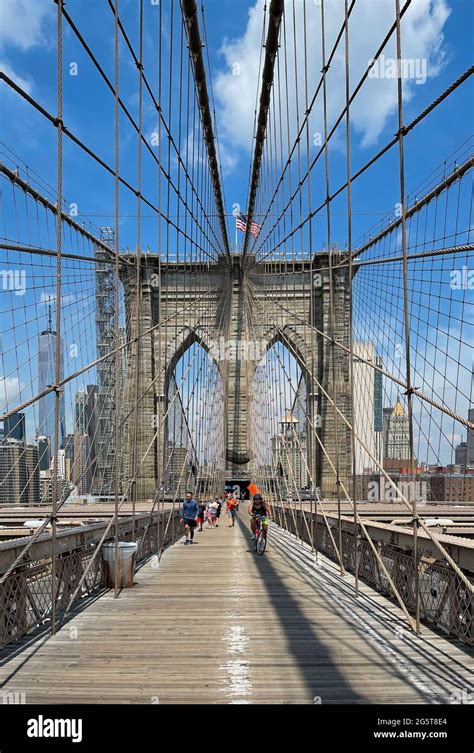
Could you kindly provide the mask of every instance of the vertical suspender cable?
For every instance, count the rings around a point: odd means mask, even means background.
[[[158,484],[162,468],[161,458],[162,448],[165,443],[160,447],[160,437],[158,434],[156,454],[154,465],[157,475],[157,485],[160,502],[162,496],[162,505],[158,505],[157,553],[159,559],[165,546],[162,537],[164,529],[165,507],[164,495],[165,484]],[[158,266],[158,318],[161,319],[163,294],[162,289],[162,255],[161,232],[161,214],[157,215],[157,244]],[[162,4],[160,3],[158,11],[158,101],[161,108],[162,96]],[[161,118],[158,118],[158,159],[157,182],[158,207],[161,213],[161,169],[162,165],[161,148]],[[163,367],[162,358],[162,342],[167,340],[163,336],[166,332],[166,323],[164,334],[161,327],[158,328],[158,342],[157,371],[161,376]],[[161,409],[165,402],[160,402],[154,406],[155,414],[161,416]],[[161,395],[161,383],[159,389]]]
[[[413,388],[411,378],[410,322],[408,282],[407,247],[405,192],[404,134],[405,135],[403,112],[403,98],[401,60],[402,51],[401,46],[401,29],[400,0],[395,0],[396,14],[397,79],[398,130],[399,152],[399,170],[400,192],[401,226],[404,313],[406,372],[409,442],[409,462],[410,472],[414,482],[413,421]],[[412,507],[413,527],[413,554],[415,605],[415,631],[419,634],[420,626],[420,606],[418,552],[418,518],[416,494],[413,493]]]
[[[305,376],[307,389],[306,400],[307,417],[305,426],[307,438],[310,477],[313,481],[310,485],[310,534],[312,551],[317,556],[317,548],[315,544],[315,532],[317,532],[317,507],[316,484],[316,444],[308,425],[308,417],[314,425],[315,418],[314,411],[314,394],[315,344],[314,334],[311,328],[315,323],[314,305],[313,262],[314,256],[313,247],[312,220],[309,221],[309,281],[308,285],[310,330],[309,334],[311,346],[311,363],[306,365],[306,372]],[[306,1],[303,7],[304,37],[304,76],[305,84],[306,144],[307,169],[309,172],[310,160],[310,146],[309,123],[308,61]],[[312,206],[311,177],[308,178],[307,187],[308,214],[311,214]],[[315,504],[313,509],[313,500]]]
[[[250,229],[254,212],[257,189],[259,184],[260,174],[267,124],[272,87],[274,76],[274,65],[278,50],[279,32],[284,9],[284,0],[271,0],[269,12],[265,59],[263,68],[259,111],[256,128],[254,154],[247,210],[247,224],[243,246],[242,263],[243,264],[247,253],[250,237]]]
[[[56,231],[56,303],[55,366],[55,406],[54,410],[53,467],[52,502],[51,529],[52,536],[51,541],[51,635],[56,634],[57,577],[56,566],[58,491],[59,453],[60,410],[61,390],[60,383],[62,378],[61,367],[61,293],[62,209],[63,171],[62,141],[63,133],[63,47],[62,20],[63,0],[57,0],[57,137],[57,182]]]
[[[114,69],[115,73],[114,90],[115,99],[114,116],[115,131],[114,136],[115,158],[115,231],[114,236],[115,244],[114,309],[115,370],[114,385],[114,442],[115,449],[114,458],[114,543],[115,565],[114,579],[115,583],[114,597],[117,598],[119,594],[119,579],[120,571],[118,553],[118,515],[119,503],[118,499],[119,483],[119,422],[120,382],[119,378],[120,362],[119,297],[119,169],[119,26],[118,22],[119,14],[119,0],[115,0],[114,29]]]
[[[342,548],[341,492],[339,445],[339,423],[336,409],[337,403],[337,388],[335,342],[335,296],[334,283],[333,254],[331,246],[331,223],[329,179],[328,135],[327,112],[327,75],[328,67],[325,52],[325,25],[324,0],[321,0],[321,28],[322,50],[323,92],[324,149],[325,159],[325,179],[327,230],[329,290],[329,322],[333,393],[334,446],[336,477],[336,486],[338,521],[338,543],[341,556],[340,565],[340,574],[345,575],[343,563]],[[327,411],[324,419],[327,423]]]
[[[140,396],[140,387],[142,379],[141,357],[142,309],[142,276],[141,271],[142,261],[141,238],[141,196],[142,174],[142,137],[143,63],[143,0],[139,0],[139,61],[138,65],[139,79],[138,106],[137,159],[137,237],[136,260],[136,279],[135,300],[136,304],[135,325],[137,338],[135,352],[135,384],[134,417],[132,452],[133,458],[131,467],[134,475],[136,473],[138,453],[137,448],[138,442],[139,422],[138,403]],[[139,489],[137,479],[135,479],[131,488],[132,506],[132,541],[135,541],[135,526],[136,504]]]
[[[185,17],[188,36],[189,49],[193,65],[197,94],[200,110],[203,135],[206,144],[208,163],[212,181],[222,237],[223,249],[228,259],[229,265],[231,264],[230,253],[220,177],[213,125],[206,80],[206,75],[202,52],[202,43],[199,28],[196,0],[182,0],[182,10]]]
[[[350,410],[351,420],[352,489],[354,526],[353,531],[355,595],[359,596],[359,581],[358,516],[356,486],[356,461],[354,423],[354,411],[355,407],[354,394],[354,362],[353,339],[353,269],[352,246],[352,207],[351,174],[351,149],[350,126],[350,73],[349,56],[350,52],[349,41],[349,17],[348,0],[345,0],[345,32],[344,36],[345,54],[345,99],[346,111],[345,115],[346,127],[346,169],[347,191],[347,253],[349,254],[348,271],[349,301],[349,349]]]

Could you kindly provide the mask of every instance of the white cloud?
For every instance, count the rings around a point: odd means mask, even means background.
[[[181,157],[189,172],[191,173],[191,165],[199,165],[207,164],[207,159],[205,155],[205,148],[201,139],[201,130],[195,132],[193,128],[190,128],[187,136],[184,137],[181,145],[180,152]],[[235,167],[238,161],[237,156],[233,150],[229,149],[225,142],[219,142],[217,156],[220,163],[222,173],[224,176],[230,173]],[[174,170],[178,170],[178,159],[176,154],[172,153],[171,159]]]
[[[218,106],[218,123],[230,145],[243,147],[249,149],[252,143],[254,112],[259,83],[258,76],[261,47],[263,10],[264,0],[257,0],[255,6],[249,10],[247,28],[243,36],[233,41],[225,40],[221,48],[221,52],[227,65],[227,70],[218,74],[215,81],[215,90]]]
[[[433,78],[439,73],[446,61],[446,52],[442,45],[444,40],[442,31],[450,13],[446,0],[414,0],[402,20],[402,59],[413,64],[416,75],[403,80],[403,94],[405,101],[410,101],[422,85],[423,77],[420,72],[426,67],[426,78]],[[361,96],[356,99],[352,108],[352,121],[357,131],[361,134],[363,146],[368,146],[376,142],[383,130],[390,115],[395,113],[397,105],[397,89],[395,80],[390,81],[385,78],[372,78],[364,87]],[[358,22],[351,40],[351,66],[358,60],[364,64],[355,72],[352,66],[353,83],[360,76],[376,48],[393,20],[393,4],[387,0],[381,0],[376,6],[369,0],[361,0],[367,11],[362,18],[355,16]],[[384,50],[385,58],[396,59],[395,34]],[[384,30],[382,36],[377,30]]]
[[[446,438],[447,442],[451,443],[454,447],[460,443],[463,439],[463,435],[454,433],[448,433],[447,435],[446,433]]]
[[[238,158],[234,150],[233,150],[227,145],[225,141],[219,142],[218,156],[221,165],[222,173],[225,176],[232,172],[236,166],[238,162]]]
[[[250,151],[252,142],[262,38],[263,8],[265,0],[256,0],[248,15],[247,27],[241,38],[223,41],[221,52],[227,67],[216,76],[215,85],[221,141],[227,151],[235,157],[241,150]],[[295,26],[292,6],[285,16],[285,27],[280,30],[279,73],[276,65],[273,95],[276,104],[281,99],[284,133],[283,143],[286,144],[286,91],[284,37],[286,31],[286,66],[288,73],[288,100],[290,141],[293,145],[297,130],[297,112],[301,123],[305,110],[303,2],[295,2]],[[402,58],[425,66],[428,79],[438,74],[445,61],[442,30],[450,12],[446,0],[414,0],[402,20]],[[350,73],[352,90],[360,79],[394,19],[394,0],[357,0],[350,21]],[[395,113],[397,101],[396,79],[371,78],[366,83],[351,108],[351,121],[364,147],[375,143],[382,132],[390,115]],[[322,64],[320,10],[318,4],[306,3],[308,94],[310,102],[319,81]],[[342,39],[328,74],[328,119],[330,128],[343,106],[345,74],[344,45]],[[325,18],[326,42],[326,58],[330,52],[344,18],[344,0],[332,0]],[[322,132],[322,96],[318,95],[310,120],[310,133]],[[404,98],[409,101],[420,87],[415,78],[404,80]],[[385,49],[385,58],[395,58],[395,36]],[[296,67],[298,72],[298,88],[295,80],[295,38],[296,42]]]
[[[54,4],[48,0],[0,0],[0,69],[30,95],[33,87],[31,77],[25,78],[16,72],[9,61],[7,53],[8,48],[17,48],[22,52],[26,52],[35,47],[50,47],[52,43],[52,21],[55,16]]]
[[[40,303],[54,304],[57,298],[57,294],[53,292],[47,291],[42,291],[40,297]],[[61,295],[61,304],[65,305],[69,303],[76,302],[76,296],[73,294],[66,295]]]
[[[51,0],[0,0],[0,45],[5,46],[11,45],[23,51],[27,51],[36,46],[49,45],[51,41],[48,31],[48,24],[55,16],[55,7]]]
[[[19,379],[16,377],[10,377],[0,377],[0,410],[6,410],[11,403],[18,397],[21,391],[21,387]]]
[[[15,72],[11,66],[7,61],[0,59],[0,69],[19,86],[29,94],[31,94],[32,88],[32,83],[30,78],[26,79]]]

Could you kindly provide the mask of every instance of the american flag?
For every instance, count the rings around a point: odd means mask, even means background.
[[[236,216],[236,229],[240,230],[243,232],[247,232],[247,216],[241,213]],[[257,238],[262,226],[257,223],[252,221],[250,225],[250,233],[256,238]]]

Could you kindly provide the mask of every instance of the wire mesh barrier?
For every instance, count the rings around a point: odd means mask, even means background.
[[[410,22],[410,3],[394,2],[392,16],[366,67],[355,65],[350,36],[358,14],[357,3],[345,2],[337,12],[322,0],[316,12],[307,5],[270,3],[248,201],[248,222],[242,256],[244,294],[248,299],[250,337],[265,344],[263,357],[257,361],[250,384],[252,411],[250,435],[253,477],[271,502],[301,508],[303,503],[326,516],[329,501],[336,504],[339,523],[326,531],[344,575],[347,557],[355,556],[356,590],[363,569],[377,570],[411,626],[418,632],[421,609],[427,611],[417,537],[422,530],[435,546],[438,558],[471,596],[472,583],[451,556],[451,550],[419,511],[435,501],[461,506],[472,502],[472,461],[461,458],[463,432],[472,437],[472,297],[460,278],[472,265],[472,135],[468,132],[460,147],[443,159],[421,183],[406,184],[419,157],[418,129],[448,100],[454,101],[474,71],[471,66],[410,121],[406,119],[406,78],[403,73],[404,34]],[[350,122],[360,116],[361,92],[377,97],[379,63],[393,52],[397,74],[391,83],[384,82],[398,128],[394,137],[355,169],[356,133]],[[401,503],[412,529],[413,591],[408,598],[405,583],[408,561],[384,559],[360,514],[359,502]],[[394,211],[369,229],[354,206],[369,209],[388,184]],[[342,507],[352,515],[354,529],[363,533],[363,548],[352,551],[342,524]],[[252,221],[259,223],[257,232],[250,231]],[[315,29],[320,37],[315,50]]]
[[[51,547],[51,536],[43,535],[30,551],[26,563],[17,565],[0,586],[0,646],[4,646],[21,638],[37,628],[50,625],[52,609],[51,597],[53,576],[50,557],[45,556]],[[86,597],[106,588],[104,566],[97,543],[106,525],[96,524],[61,533],[58,538],[58,553],[55,570],[57,603],[57,617],[60,622],[66,610],[76,606]],[[120,520],[118,533],[119,541],[124,542],[133,540],[138,542],[136,563],[141,565],[176,540],[180,535],[177,512],[171,519],[160,512],[151,516],[143,515],[137,517],[134,528],[132,518]],[[14,543],[4,542],[0,545],[0,555],[2,566],[15,558],[18,545],[16,540]],[[113,542],[114,538],[110,535],[104,542]]]
[[[37,566],[38,592],[44,600],[28,607],[27,625],[34,624],[34,612],[50,615],[53,633],[58,623],[56,607],[64,614],[96,581],[98,552],[105,541],[119,538],[119,512],[132,515],[131,539],[137,541],[143,509],[150,518],[141,553],[162,555],[153,524],[157,515],[166,516],[173,532],[178,501],[188,487],[213,492],[224,485],[224,390],[221,372],[209,355],[215,329],[227,314],[220,302],[228,285],[223,275],[230,267],[218,155],[202,48],[204,19],[193,3],[158,5],[139,3],[137,18],[125,20],[118,2],[101,3],[96,20],[113,38],[112,56],[94,43],[81,10],[57,2],[57,110],[52,114],[23,83],[2,70],[1,79],[57,158],[39,174],[3,144],[1,153],[2,277],[1,418],[4,428],[0,451],[0,503],[6,507],[18,504],[38,509],[39,525],[0,577],[0,584],[13,599],[23,577],[16,572],[44,532],[51,532],[49,565]],[[114,510],[92,552],[64,557],[59,551],[62,519],[74,505],[92,503]],[[64,62],[73,54],[92,87],[100,88],[109,111],[101,126],[81,121],[80,136],[67,120],[76,94]],[[102,222],[96,225],[82,202],[89,200],[75,182],[76,169],[88,186],[91,204],[96,200]],[[158,57],[148,45],[147,29],[153,29]],[[220,267],[214,278],[209,273],[211,263]],[[209,308],[222,310],[217,318],[210,315]],[[150,135],[150,117],[157,119]],[[16,606],[5,605],[9,615]]]
[[[45,147],[38,172],[6,145],[0,144],[1,374],[0,510],[28,506],[36,511],[40,524],[0,575],[7,617],[4,636],[20,634],[49,615],[53,632],[75,602],[98,585],[97,558],[104,541],[123,539],[121,515],[131,517],[130,541],[146,530],[141,555],[163,552],[155,527],[156,516],[174,533],[177,508],[187,490],[205,502],[226,487],[247,489],[251,479],[271,504],[288,506],[312,542],[355,573],[355,594],[360,574],[397,601],[408,624],[417,632],[422,616],[463,637],[464,604],[472,597],[472,582],[428,516],[439,502],[446,517],[472,514],[474,483],[472,237],[473,143],[469,120],[460,116],[456,144],[446,138],[446,118],[463,110],[474,67],[445,71],[419,105],[408,52],[422,21],[412,0],[388,2],[362,54],[357,29],[365,25],[362,2],[344,0],[339,3],[271,0],[256,11],[258,50],[241,81],[254,82],[235,103],[255,102],[248,127],[250,158],[246,211],[228,211],[223,178],[235,155],[228,130],[242,140],[245,129],[227,121],[222,150],[215,111],[237,83],[221,77],[215,102],[204,4],[189,0],[128,4],[115,0],[96,3],[94,28],[80,6],[55,3],[56,69],[47,75],[57,94],[54,104],[7,69],[0,71],[0,81]],[[400,507],[412,532],[411,554],[379,545],[359,507],[366,502]],[[63,555],[61,525],[80,506],[111,513],[91,548]],[[35,563],[31,589],[23,561],[48,532],[48,564]],[[71,59],[84,77],[85,105],[78,112],[74,75],[66,75]],[[244,237],[241,245],[228,243],[229,214]],[[425,564],[418,536],[433,547],[434,563]],[[423,135],[430,124],[436,132],[425,147]],[[320,523],[301,516],[303,502]],[[393,60],[395,75],[384,75],[387,59]]]
[[[386,574],[390,576],[410,613],[414,614],[417,606],[416,591],[415,565],[412,552],[413,544],[409,531],[403,547],[390,543],[387,529],[394,537],[395,527],[381,526],[378,532],[371,527],[371,539],[375,544],[386,571],[382,569],[361,529],[354,531],[350,519],[345,517],[342,535],[342,558],[345,570],[354,574],[357,566],[360,579],[393,600],[393,590]],[[430,623],[470,645],[474,644],[474,600],[472,592],[455,572],[441,560],[420,553],[417,565],[420,599],[420,619]],[[338,519],[334,516],[328,516],[330,532],[322,516],[288,507],[275,507],[275,519],[278,525],[304,542],[336,562],[340,559],[334,542],[337,537]],[[470,584],[474,584],[473,558],[472,549],[469,544],[460,542],[458,548],[466,547],[465,558],[471,565],[462,569]],[[451,551],[456,548],[451,543]]]

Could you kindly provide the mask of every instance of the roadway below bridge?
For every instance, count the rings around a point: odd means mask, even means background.
[[[114,505],[110,502],[86,503],[82,504],[66,502],[58,511],[58,525],[86,524],[92,521],[109,519],[114,516]],[[474,525],[474,502],[466,502],[457,504],[446,502],[418,502],[418,514],[425,519],[445,518],[453,520],[453,527],[457,525],[463,526]],[[409,519],[409,512],[406,506],[399,502],[376,502],[358,501],[358,515],[369,520],[388,522]],[[45,519],[50,509],[46,506],[0,505],[0,537],[2,527],[18,527],[32,519]],[[137,501],[134,506],[130,501],[120,502],[119,517],[129,517],[134,509],[137,515],[149,513],[153,502],[149,501]],[[281,498],[278,504],[308,511],[315,509],[315,503],[305,500],[294,499],[290,501]],[[176,509],[182,504],[182,496],[174,500],[170,497],[160,501],[154,508],[161,510]],[[337,500],[323,500],[323,506],[318,504],[318,513],[323,510],[329,514],[337,513],[338,508]],[[342,515],[350,516],[353,512],[353,505],[342,499],[340,506]]]
[[[425,626],[418,638],[403,625],[398,607],[363,583],[359,599],[354,596],[352,575],[340,578],[338,566],[321,554],[316,562],[310,549],[272,524],[266,553],[260,558],[251,545],[246,511],[241,511],[234,529],[223,518],[218,528],[196,532],[193,547],[178,543],[166,550],[159,564],[153,559],[136,572],[134,588],[123,590],[117,600],[110,590],[74,615],[54,637],[28,638],[14,648],[8,646],[0,654],[0,693],[23,694],[27,703],[203,703],[207,704],[300,703],[404,703],[427,704],[447,703],[472,691],[473,656],[465,645]]]

